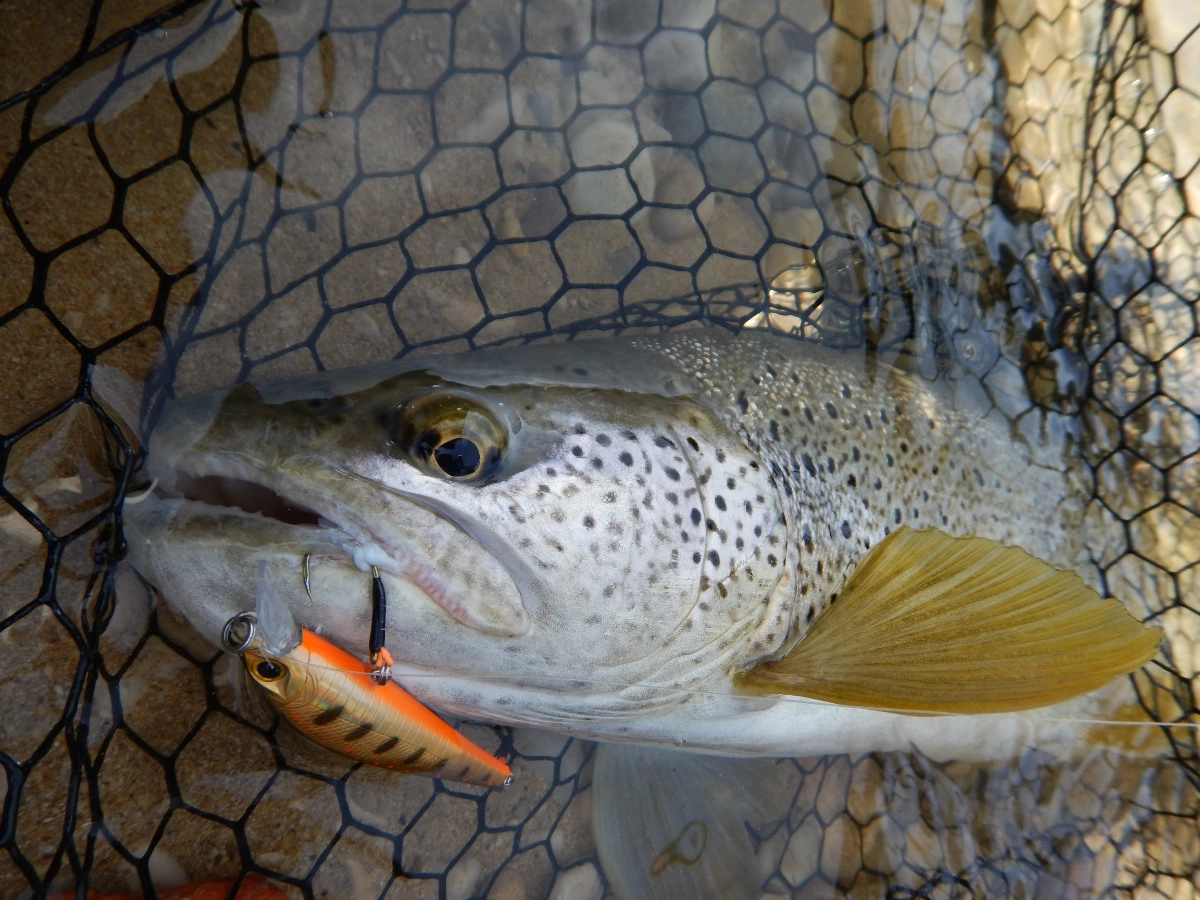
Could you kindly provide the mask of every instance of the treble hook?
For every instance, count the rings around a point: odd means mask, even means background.
[[[314,603],[310,587],[310,566],[311,554],[305,553],[302,558],[302,579],[304,588],[307,596],[310,603]]]

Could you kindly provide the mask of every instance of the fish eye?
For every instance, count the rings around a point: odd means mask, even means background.
[[[427,473],[457,481],[472,482],[483,481],[494,474],[502,461],[507,442],[507,431],[499,414],[475,398],[453,392],[437,392],[417,398],[405,404],[390,424],[389,430],[396,446]]]
[[[284,668],[275,662],[270,660],[262,660],[255,666],[255,670],[258,676],[266,681],[271,681],[278,680],[285,672]]]

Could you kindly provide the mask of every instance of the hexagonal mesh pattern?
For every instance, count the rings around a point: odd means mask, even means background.
[[[312,749],[239,691],[233,664],[197,638],[124,567],[119,513],[138,460],[137,436],[124,423],[173,394],[420,353],[710,321],[732,327],[767,327],[843,347],[870,347],[930,376],[952,366],[975,374],[1015,427],[1061,445],[1079,433],[1088,471],[1088,546],[1111,593],[1141,602],[1170,636],[1166,658],[1137,677],[1144,708],[1163,721],[1194,722],[1200,517],[1200,341],[1196,333],[1200,84],[1200,16],[1162,4],[1037,0],[922,5],[904,0],[274,0],[187,0],[156,11],[153,2],[69,4],[50,27],[21,2],[0,7],[9,56],[0,68],[0,466],[0,764],[0,896],[40,895],[52,887],[153,892],[154,885],[258,871],[296,897],[600,896],[607,890],[589,832],[592,744],[466,725],[480,745],[513,756],[517,785],[500,794],[364,769]],[[914,754],[795,760],[790,815],[755,835],[769,894],[805,896],[1190,896],[1200,859],[1196,822],[1200,761],[1191,729],[1173,729],[1164,759],[1098,752],[1073,765],[1029,753],[1007,765],[935,764]]]

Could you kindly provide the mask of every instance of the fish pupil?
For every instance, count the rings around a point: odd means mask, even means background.
[[[446,441],[434,448],[432,457],[437,466],[449,477],[461,477],[471,475],[478,471],[481,461],[480,449],[475,443],[464,437],[457,437]]]
[[[274,662],[265,659],[256,666],[257,673],[263,678],[272,679],[279,677],[282,673],[282,668]]]

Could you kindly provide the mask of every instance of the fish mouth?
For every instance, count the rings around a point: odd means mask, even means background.
[[[245,513],[275,520],[287,525],[318,527],[328,521],[313,509],[281,494],[264,484],[240,478],[220,475],[207,475],[199,476],[180,473],[176,477],[173,493],[181,499],[214,507],[240,510]]]
[[[507,637],[523,635],[531,623],[521,602],[499,603],[494,593],[485,605],[454,586],[415,546],[384,537],[354,515],[352,505],[338,500],[334,486],[315,491],[282,474],[264,468],[240,454],[228,457],[190,454],[162,474],[152,494],[158,501],[176,503],[191,515],[219,519],[256,520],[273,529],[289,543],[313,544],[315,556],[368,572],[374,569],[405,581],[454,620],[480,632]],[[415,496],[402,495],[406,501],[468,537],[473,537],[454,517]],[[520,597],[520,590],[513,584],[514,595]]]

